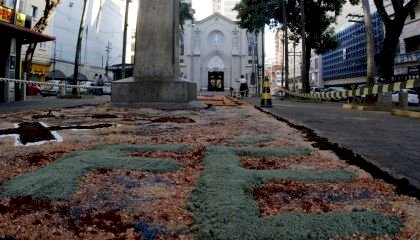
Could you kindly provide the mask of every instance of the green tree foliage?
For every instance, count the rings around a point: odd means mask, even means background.
[[[180,1],[179,10],[179,22],[181,30],[182,31],[184,30],[183,26],[187,20],[191,20],[192,22],[194,19],[194,15],[193,17],[194,12],[192,8],[191,9],[191,4]]]
[[[393,10],[389,11],[385,10],[384,0],[374,0],[375,5],[382,20],[385,26],[385,37],[381,54],[379,65],[379,77],[389,80],[393,77],[393,67],[399,40],[401,34],[404,27],[405,21],[409,13],[415,8],[418,3],[418,0],[392,0],[391,3]],[[349,0],[353,4],[358,4],[361,0]]]
[[[347,0],[304,0],[306,35],[305,33],[306,45],[306,55],[308,56],[306,60],[306,76],[309,76],[310,58],[311,49],[318,54],[324,53],[339,46],[339,42],[334,35],[334,30],[331,26],[335,21],[346,1]],[[233,8],[238,11],[239,24],[242,28],[253,29],[259,29],[269,23],[272,27],[277,27],[283,22],[282,5],[282,1],[276,0],[243,0]],[[288,21],[287,26],[291,34],[289,39],[298,43],[302,37],[301,31],[302,27],[300,8],[300,1],[290,0],[287,3],[287,15]],[[309,77],[302,80],[305,92],[309,92]]]
[[[268,1],[264,0],[243,0],[234,6],[233,10],[238,12],[237,20],[239,19],[238,25],[244,29],[248,29],[249,32],[253,32],[258,33],[265,25],[270,23],[271,16],[271,12],[268,7]]]

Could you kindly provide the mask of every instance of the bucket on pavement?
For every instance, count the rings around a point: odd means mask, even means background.
[[[261,101],[260,106],[263,107],[272,107],[272,101],[270,91],[270,86],[268,77],[266,76],[263,81],[263,87],[261,97]]]

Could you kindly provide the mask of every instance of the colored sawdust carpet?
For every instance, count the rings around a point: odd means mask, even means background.
[[[33,111],[0,115],[0,239],[383,239],[420,239],[420,202],[415,198],[395,194],[395,187],[372,177],[361,169],[351,166],[331,153],[314,148],[299,132],[246,104],[225,103],[223,98],[202,97],[214,107],[208,109],[167,111],[148,109],[113,108],[106,105],[61,109],[49,111]]]

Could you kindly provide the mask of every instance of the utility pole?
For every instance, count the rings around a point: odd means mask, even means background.
[[[121,79],[124,79],[125,77],[125,60],[126,52],[127,36],[128,18],[129,8],[129,4],[130,0],[126,0],[125,18],[124,23],[124,27],[123,44],[122,62],[121,75]]]
[[[55,80],[55,71],[56,67],[55,69],[56,65],[56,40],[54,40],[54,47],[53,62],[53,69],[52,80]]]
[[[13,24],[15,24],[16,26],[17,20],[17,14],[18,14],[17,10],[19,9],[19,5],[20,1],[16,0],[14,1],[13,14],[13,20],[12,18]]]
[[[108,74],[109,60],[110,56],[109,55],[112,49],[111,46],[110,42],[108,40],[108,43],[106,47],[106,50],[105,50],[107,53],[106,57],[106,61],[105,72],[106,70],[105,75],[108,79]]]

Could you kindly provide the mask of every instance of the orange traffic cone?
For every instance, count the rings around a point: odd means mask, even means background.
[[[265,77],[264,81],[263,79],[263,87],[261,97],[261,102],[260,106],[263,107],[272,107],[272,101],[270,91],[269,81],[268,77]]]

